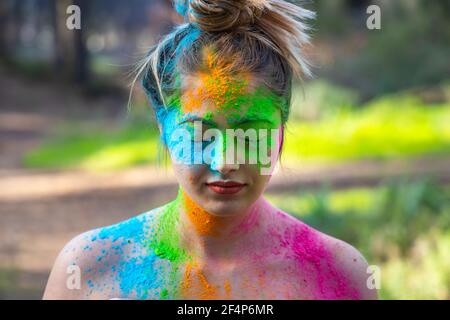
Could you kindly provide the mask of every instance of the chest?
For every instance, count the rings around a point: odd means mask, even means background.
[[[195,299],[206,300],[219,299],[223,300],[236,299],[309,299],[313,297],[315,289],[314,282],[306,278],[292,265],[288,264],[267,266],[263,265],[232,268],[213,266],[202,268],[195,264],[185,263],[174,270],[173,265],[153,276],[158,278],[157,285],[147,289],[148,293],[147,299]]]
[[[192,262],[175,263],[160,259],[148,259],[144,261],[131,260],[118,267],[114,276],[107,279],[112,282],[109,287],[114,287],[115,297],[131,299],[201,299],[205,300],[218,299],[319,299],[326,298],[326,294],[336,289],[338,283],[334,281],[335,273],[326,269],[318,268],[316,264],[299,264],[293,260],[284,258],[276,261],[261,261],[236,265],[223,263],[205,263],[201,264]]]

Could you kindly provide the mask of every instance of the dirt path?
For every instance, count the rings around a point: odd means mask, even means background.
[[[60,246],[73,235],[75,225],[82,221],[92,221],[92,212],[101,212],[100,208],[105,207],[105,213],[97,214],[101,221],[109,207],[95,200],[95,195],[91,198],[96,210],[85,210],[89,200],[81,199],[66,202],[63,197],[55,197],[59,186],[55,186],[53,194],[31,197],[28,191],[36,190],[37,183],[50,187],[53,182],[53,177],[65,174],[61,172],[39,172],[22,168],[22,158],[25,153],[35,147],[57,126],[69,120],[83,120],[108,119],[112,121],[124,111],[123,102],[112,98],[106,98],[86,100],[77,90],[73,90],[62,84],[39,82],[14,75],[0,67],[0,193],[3,197],[0,201],[0,298],[40,298],[50,266],[58,250],[55,245]],[[72,184],[70,177],[64,181],[68,185]],[[37,182],[37,176],[44,177]],[[115,213],[111,212],[112,220]]]
[[[67,241],[78,233],[100,226],[107,225],[123,220],[167,202],[175,196],[177,187],[174,177],[170,169],[164,170],[145,166],[118,172],[97,174],[77,171],[47,171],[26,169],[20,164],[23,154],[34,147],[59,123],[75,117],[79,119],[102,117],[114,118],[121,111],[118,103],[107,99],[88,101],[64,87],[59,88],[12,77],[0,76],[0,91],[2,99],[0,112],[0,297],[39,298],[42,293],[48,273],[57,253]],[[376,184],[386,177],[401,175],[416,176],[431,173],[443,182],[450,182],[450,159],[431,159],[399,160],[384,162],[369,161],[330,166],[304,165],[296,167],[287,165],[275,174],[268,191],[274,193],[298,190],[299,186],[314,187],[326,181],[339,187]],[[100,110],[93,116],[92,109]],[[80,110],[79,105],[86,106]]]

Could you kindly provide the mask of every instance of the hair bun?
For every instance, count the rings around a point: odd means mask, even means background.
[[[189,19],[190,22],[195,24],[201,29],[205,31],[212,32],[229,31],[237,29],[241,27],[247,27],[253,24],[260,17],[264,10],[265,0],[184,0],[182,6],[178,0],[177,11]]]

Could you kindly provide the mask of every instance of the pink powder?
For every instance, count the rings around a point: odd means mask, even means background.
[[[232,235],[236,234],[245,233],[249,232],[252,228],[259,225],[259,216],[260,218],[259,210],[252,210],[243,220],[231,233]]]
[[[316,277],[318,288],[314,294],[316,298],[323,299],[343,299],[345,298],[356,299],[360,298],[358,292],[355,288],[351,287],[348,279],[340,272],[336,268],[335,262],[330,251],[325,248],[323,241],[313,229],[303,224],[297,227],[293,230],[292,243],[291,242],[294,257],[306,272],[308,277]],[[291,239],[288,230],[286,236]],[[307,269],[312,265],[314,269]]]

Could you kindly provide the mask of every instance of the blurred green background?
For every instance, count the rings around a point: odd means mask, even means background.
[[[303,84],[295,83],[293,102],[279,178],[268,190],[267,197],[276,205],[322,231],[346,241],[360,250],[371,264],[381,267],[381,299],[450,299],[450,48],[450,2],[418,0],[376,1],[354,0],[317,0],[304,3],[319,14],[312,28],[313,42],[307,53],[313,64],[314,77]],[[57,253],[70,238],[83,231],[122,220],[160,205],[176,195],[176,183],[165,161],[153,115],[139,86],[134,88],[129,111],[127,104],[134,65],[158,39],[181,20],[167,0],[107,0],[3,0],[0,4],[0,190],[0,298],[40,299],[52,263]],[[75,3],[82,8],[82,31],[68,31],[65,25],[66,7]],[[373,3],[381,7],[381,30],[368,30],[366,8]]]

